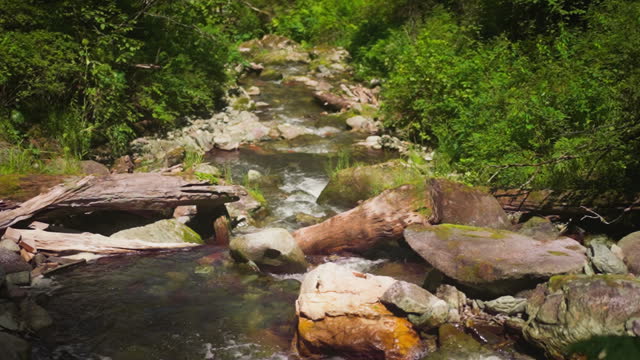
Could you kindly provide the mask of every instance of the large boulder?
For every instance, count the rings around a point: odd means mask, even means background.
[[[628,235],[619,241],[617,245],[622,249],[625,264],[627,265],[629,271],[637,276],[640,276],[640,232],[635,232]]]
[[[510,223],[507,215],[497,200],[493,196],[482,189],[469,186],[446,179],[431,179],[430,183],[431,195],[434,211],[432,223],[456,224],[500,229],[509,227]]]
[[[100,176],[109,175],[110,173],[109,169],[104,165],[98,162],[91,160],[85,160],[80,162],[80,166],[84,174],[96,175]]]
[[[157,243],[178,243],[183,242],[200,244],[204,243],[200,235],[177,219],[164,219],[148,225],[124,230],[117,232],[111,235],[112,238],[129,239],[134,239],[147,241]]]
[[[430,264],[443,273],[463,285],[487,295],[503,295],[524,289],[534,287],[537,282],[545,281],[553,275],[576,273],[582,272],[587,260],[585,255],[586,249],[573,239],[565,238],[548,241],[541,241],[509,231],[458,225],[443,224],[434,226],[413,226],[405,229],[404,236],[409,245]]]
[[[298,326],[294,343],[301,356],[313,356],[328,355],[337,353],[344,357],[354,359],[414,359],[420,348],[420,339],[408,320],[394,316],[379,300],[396,281],[392,278],[355,272],[347,267],[327,262],[307,274],[302,284],[299,297],[296,302],[296,312],[298,316]]]
[[[423,175],[415,168],[399,160],[395,160],[374,165],[352,167],[338,171],[330,178],[329,182],[317,199],[317,203],[348,207],[355,207],[359,201],[365,200],[377,195],[383,191],[406,184],[419,182],[423,181]]]
[[[640,336],[640,280],[629,276],[615,275],[591,275],[554,276],[548,283],[539,286],[528,300],[527,311],[529,320],[523,330],[525,337],[545,350],[550,357],[559,358],[568,355],[570,345],[597,336]]]
[[[258,266],[261,270],[273,272],[286,273],[297,273],[306,271],[308,265],[303,252],[298,246],[295,240],[287,230],[279,228],[267,228],[258,232],[236,237],[232,239],[229,246],[232,254],[235,259],[242,262],[251,262]]]

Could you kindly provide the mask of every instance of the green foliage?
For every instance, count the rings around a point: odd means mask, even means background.
[[[640,161],[636,155],[640,149],[640,33],[631,29],[640,28],[640,2],[627,0],[596,1],[588,0],[459,0],[403,1],[383,4],[377,0],[349,2],[335,0],[299,1],[274,21],[276,30],[301,40],[342,45],[350,50],[358,74],[363,77],[382,77],[385,81],[382,92],[386,127],[411,140],[437,148],[433,171],[459,173],[464,181],[499,187],[601,188],[606,187],[629,189],[640,185]]]
[[[352,158],[351,152],[348,150],[343,150],[335,154],[331,154],[328,158],[325,164],[325,171],[329,177],[333,177],[341,170],[357,166],[357,164],[353,163]]]
[[[212,184],[216,185],[220,183],[220,180],[216,175],[212,174],[199,172],[195,172],[195,175],[197,179],[202,181],[206,181]]]
[[[183,164],[185,171],[191,169],[192,169],[199,164],[203,163],[204,159],[204,155],[200,152],[195,150],[187,149],[185,153],[185,158],[184,156]]]
[[[0,126],[0,139],[19,144],[40,134],[58,142],[60,150],[69,156],[84,157],[94,147],[106,144],[114,157],[126,151],[130,140],[140,133],[177,126],[181,117],[205,113],[220,105],[223,84],[227,81],[225,65],[237,56],[232,50],[234,42],[261,35],[264,19],[245,4],[220,0],[170,1],[65,0],[43,1],[0,0]]]

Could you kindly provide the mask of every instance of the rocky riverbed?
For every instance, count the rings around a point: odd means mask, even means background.
[[[577,234],[569,225],[542,217],[509,215],[489,192],[432,176],[429,165],[433,154],[383,133],[377,113],[379,85],[365,86],[352,81],[346,50],[320,47],[307,49],[283,37],[267,36],[241,44],[239,51],[246,56],[246,64],[237,66],[238,86],[228,91],[229,108],[208,118],[188,120],[188,125],[169,134],[134,140],[131,155],[121,158],[109,169],[98,163],[85,163],[87,174],[150,172],[211,183],[241,183],[245,189],[236,201],[211,210],[194,204],[148,213],[84,213],[50,218],[46,231],[91,232],[113,239],[136,239],[159,243],[184,242],[195,245],[187,251],[100,257],[90,253],[58,254],[29,250],[25,240],[5,235],[0,243],[0,346],[2,359],[291,359],[300,358],[373,359],[631,359],[640,354],[640,232],[618,239]],[[47,272],[52,263],[63,270]]]

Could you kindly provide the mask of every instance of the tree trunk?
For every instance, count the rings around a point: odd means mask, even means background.
[[[544,215],[577,216],[592,215],[596,212],[604,216],[620,216],[627,213],[640,211],[640,194],[631,194],[625,195],[618,193],[610,193],[604,192],[593,194],[582,191],[555,192],[550,190],[529,191],[525,190],[496,190],[494,195],[505,210],[510,211],[532,212],[537,214]]]
[[[349,100],[334,94],[327,92],[315,92],[314,97],[324,106],[334,111],[340,111],[344,109],[348,109],[352,107],[353,102]]]
[[[246,191],[241,186],[215,186],[205,181],[189,180],[177,175],[165,175],[154,173],[138,173],[134,174],[116,174],[98,177],[88,176],[75,183],[56,186],[50,190],[23,203],[17,208],[0,212],[0,230],[45,211],[62,210],[69,212],[83,212],[97,210],[120,210],[124,211],[153,210],[163,211],[181,205],[218,206],[228,202],[238,201],[240,195],[245,195]]]
[[[183,249],[198,246],[198,244],[188,243],[157,243],[133,239],[122,239],[106,237],[98,234],[86,233],[64,233],[48,232],[41,230],[27,230],[8,228],[2,239],[9,239],[19,244],[22,248],[30,253],[34,253],[39,250],[54,252],[60,254],[66,253],[87,252],[102,254],[118,254],[153,250],[176,249]]]
[[[398,188],[385,191],[381,194],[364,202],[352,210],[339,214],[319,224],[303,228],[294,232],[293,236],[305,254],[329,254],[340,251],[346,251],[361,252],[370,248],[381,242],[401,239],[403,231],[406,227],[412,224],[428,224],[428,219],[432,211],[432,207],[428,192],[423,186],[405,185]]]

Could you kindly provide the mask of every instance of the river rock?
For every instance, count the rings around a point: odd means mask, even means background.
[[[203,240],[195,231],[176,219],[165,219],[145,226],[128,229],[117,232],[111,235],[112,238],[133,239],[142,240],[157,243],[177,243],[184,242],[189,243],[204,244]]]
[[[291,140],[300,136],[304,135],[311,134],[310,130],[301,126],[294,125],[288,124],[281,124],[277,126],[277,128],[283,138],[287,140]]]
[[[359,273],[347,267],[331,263],[326,263],[307,273],[301,285],[300,294],[296,302],[296,312],[298,316],[298,325],[294,343],[301,356],[315,356],[335,354],[354,359],[413,359],[420,347],[420,339],[409,321],[395,316],[380,303],[380,298],[397,281],[392,278]]]
[[[477,360],[490,360],[511,359],[511,357],[503,356],[483,346],[471,336],[455,326],[451,324],[443,324],[438,330],[438,341],[439,347],[437,351],[428,355],[425,359],[434,360],[450,360],[454,359]]]
[[[80,162],[80,166],[84,174],[101,176],[105,175],[109,175],[110,173],[109,169],[104,165],[98,162],[91,160],[85,160]]]
[[[448,321],[455,323],[461,321],[461,315],[467,302],[467,298],[465,294],[453,286],[445,284],[438,286],[436,292],[436,296],[446,302],[449,308]]]
[[[210,164],[205,163],[201,163],[194,166],[193,170],[194,172],[208,175],[216,177],[221,177],[222,173],[220,169]]]
[[[640,336],[640,315],[640,281],[632,277],[619,275],[574,275],[553,277],[547,284],[539,285],[529,300],[526,311],[530,319],[523,330],[525,337],[545,350],[550,357],[559,358],[568,355],[568,348],[571,344],[597,336]]]
[[[7,330],[15,332],[21,332],[26,330],[26,325],[21,318],[19,308],[17,305],[12,302],[5,300],[0,300],[0,330]]]
[[[539,240],[547,240],[556,238],[560,236],[560,232],[555,225],[548,218],[534,216],[523,223],[520,227],[519,233],[533,238]]]
[[[287,230],[279,228],[267,228],[258,232],[236,237],[232,239],[229,246],[232,254],[236,260],[243,262],[252,262],[258,266],[261,270],[266,271],[282,273],[296,273],[306,271],[308,264],[302,251],[298,246],[295,240]]]
[[[640,276],[640,232],[635,232],[626,236],[622,239],[617,244],[622,250],[624,257],[624,261],[627,266],[629,271],[637,276]]]
[[[423,175],[415,168],[399,160],[395,160],[375,165],[359,166],[344,169],[339,171],[330,178],[329,182],[318,197],[317,203],[351,208],[357,206],[359,201],[366,200],[385,190],[409,183],[422,182]]]
[[[354,131],[368,133],[378,133],[379,129],[375,121],[372,119],[359,115],[350,118],[346,120],[347,125]]]
[[[2,349],[2,360],[27,360],[31,358],[31,348],[28,342],[18,337],[4,332],[0,332],[0,349]]]
[[[611,251],[607,245],[599,242],[593,242],[590,246],[588,253],[589,258],[594,268],[599,272],[605,274],[624,274],[628,273],[627,267],[622,260],[621,260]]]
[[[261,89],[256,86],[252,86],[245,92],[250,96],[257,96],[261,94]]]
[[[394,306],[408,314],[407,319],[417,327],[427,329],[437,327],[444,323],[448,319],[449,307],[445,301],[438,298],[426,290],[414,284],[402,281],[397,281],[382,295],[381,300],[384,304]]]
[[[404,231],[404,236],[409,245],[431,265],[459,283],[482,293],[500,296],[535,286],[536,282],[544,281],[554,275],[581,272],[586,263],[585,248],[573,239],[565,238],[543,242],[510,231],[457,225],[444,224],[433,226],[411,226]]]
[[[21,256],[17,254],[13,251],[5,248],[0,248],[0,268],[2,268],[7,275],[20,272],[31,271],[31,266],[23,260]]]
[[[484,310],[493,313],[505,314],[510,315],[515,315],[519,313],[524,313],[526,309],[527,299],[523,298],[516,298],[512,296],[503,296],[496,299],[488,301],[483,302],[484,306]]]
[[[5,239],[0,241],[0,248],[15,252],[20,252],[20,248],[16,242],[10,239]]]
[[[40,306],[30,299],[26,299],[21,302],[20,306],[21,312],[29,328],[35,331],[38,331],[52,325],[53,321],[51,317],[45,309]]]
[[[261,202],[256,199],[247,191],[240,195],[239,200],[231,203],[226,203],[225,206],[230,217],[235,224],[241,224],[246,225],[253,222],[258,216],[264,208]]]
[[[247,180],[250,182],[255,182],[261,179],[263,175],[262,173],[256,170],[252,169],[249,169],[247,173]]]
[[[431,196],[434,210],[432,223],[439,223],[454,224],[501,229],[508,228],[510,223],[506,213],[495,197],[480,189],[472,187],[446,179],[430,179]]]
[[[166,152],[164,159],[165,163],[164,165],[168,168],[179,164],[183,162],[185,158],[186,154],[186,149],[182,146],[178,146]]]
[[[132,173],[134,169],[134,164],[130,156],[129,155],[125,155],[116,159],[111,169],[112,174],[113,173]]]

